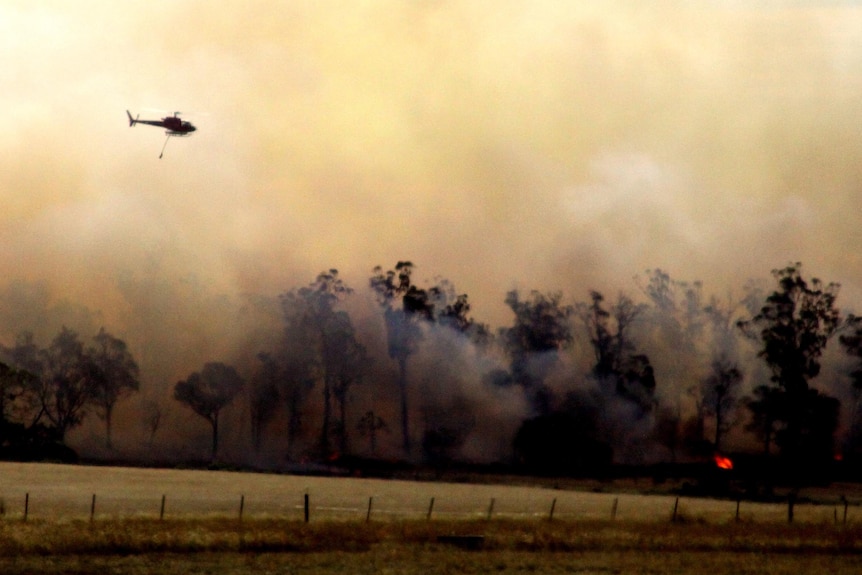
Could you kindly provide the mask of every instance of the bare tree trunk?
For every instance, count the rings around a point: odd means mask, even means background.
[[[106,434],[106,446],[109,450],[113,448],[112,443],[112,437],[111,432],[112,428],[111,424],[112,418],[112,406],[106,406],[105,412]]]
[[[409,416],[407,391],[407,359],[404,355],[398,358],[399,370],[399,378],[398,382],[401,393],[401,417],[403,444],[404,453],[409,455],[411,450],[411,444],[409,430]]]
[[[302,430],[302,419],[300,391],[294,390],[291,394],[289,402],[288,431],[287,451],[289,456],[291,455],[296,442],[300,435]]]
[[[332,394],[330,377],[325,375],[323,390],[324,397],[323,418],[320,441],[320,448],[322,456],[328,458],[331,454],[330,438],[331,418],[331,398]]]
[[[212,461],[215,462],[217,453],[218,443],[218,425],[219,413],[215,412],[211,420],[213,432],[212,439]]]
[[[717,404],[715,412],[716,423],[715,424],[715,437],[714,448],[716,452],[721,452],[721,440],[723,421],[723,415],[722,410],[719,404]]]
[[[346,399],[343,395],[339,401],[340,431],[339,429],[340,450],[343,455],[348,451],[348,435],[347,424],[346,403]]]

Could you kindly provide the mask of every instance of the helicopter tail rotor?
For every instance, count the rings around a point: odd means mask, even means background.
[[[130,113],[128,109],[127,111],[127,115],[129,119],[129,125],[130,127],[134,127],[135,123],[137,122],[137,118],[133,118]]]

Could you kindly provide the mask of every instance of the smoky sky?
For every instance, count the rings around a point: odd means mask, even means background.
[[[502,300],[509,289],[561,290],[572,299],[585,299],[588,290],[634,290],[633,277],[649,268],[662,268],[681,280],[703,279],[706,291],[722,294],[791,261],[802,261],[808,274],[843,283],[841,304],[859,309],[862,299],[862,224],[858,206],[862,168],[862,10],[853,2],[741,2],[699,1],[618,2],[387,0],[357,3],[288,1],[256,2],[149,1],[4,2],[0,10],[0,191],[0,271],[5,281],[22,280],[46,285],[52,298],[81,303],[120,336],[155,328],[180,291],[184,303],[172,309],[168,327],[185,332],[186,347],[205,349],[195,361],[221,348],[207,330],[229,328],[207,314],[223,296],[279,293],[310,282],[319,271],[336,267],[353,287],[365,286],[372,266],[412,260],[420,283],[440,275],[471,296],[475,316],[496,326],[512,321]],[[165,136],[157,127],[128,127],[125,109],[151,120],[179,110],[199,128],[191,138],[170,140],[162,160],[157,159]]]

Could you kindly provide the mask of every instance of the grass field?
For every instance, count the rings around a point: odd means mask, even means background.
[[[137,573],[423,573],[704,573],[715,575],[746,573],[862,573],[862,517],[856,505],[849,508],[846,524],[835,494],[823,490],[816,494],[825,504],[797,504],[793,524],[787,524],[787,505],[743,503],[737,520],[734,501],[676,498],[672,496],[589,492],[507,485],[487,485],[310,477],[246,473],[1,463],[0,490],[5,512],[0,523],[0,573]],[[309,494],[310,522],[304,522],[304,495]],[[166,501],[164,517],[160,519],[162,495]],[[426,520],[433,497],[432,521]],[[677,522],[669,521],[676,504]],[[30,503],[24,522],[24,499]],[[855,486],[839,486],[842,493]]]

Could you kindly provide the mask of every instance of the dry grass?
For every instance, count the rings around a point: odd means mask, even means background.
[[[237,517],[243,496],[245,517],[302,519],[304,494],[309,494],[312,520],[360,520],[366,517],[369,498],[373,498],[372,511],[374,520],[405,520],[426,518],[432,497],[434,519],[485,519],[493,499],[493,518],[514,519],[539,519],[548,517],[553,505],[555,518],[563,520],[607,520],[616,506],[616,519],[623,521],[670,520],[675,501],[674,495],[565,490],[513,485],[495,485],[298,476],[256,473],[12,463],[0,463],[0,493],[8,519],[23,516],[25,495],[29,494],[29,518],[34,519],[61,520],[89,518],[93,493],[97,495],[96,514],[99,518],[159,517],[162,495],[166,497],[165,517]],[[832,494],[821,490],[800,494],[800,499],[816,497],[823,505],[796,505],[795,520],[800,523],[832,523],[837,512],[843,522],[843,508],[839,507],[838,496],[854,486],[842,486]],[[689,520],[722,523],[735,520],[735,501],[681,497],[678,512]],[[768,523],[786,521],[787,505],[743,502],[739,511],[742,520]],[[862,510],[855,504],[848,509],[847,523],[862,521]]]
[[[310,524],[292,520],[259,519],[241,522],[235,519],[143,519],[109,520],[92,521],[7,521],[0,523],[0,570],[4,573],[104,573],[108,566],[111,573],[192,573],[199,572],[240,573],[292,572],[323,573],[488,573],[564,572],[701,573],[707,568],[715,575],[744,572],[773,573],[857,573],[862,566],[862,527],[841,528],[829,525],[701,524],[605,521],[581,522],[511,520],[346,522],[332,521]],[[468,550],[442,540],[459,542],[459,537],[483,537],[479,550]]]
[[[789,573],[862,573],[862,522],[857,521],[858,508],[850,507],[847,524],[835,523],[835,505],[798,505],[794,524],[786,523],[786,506],[743,503],[739,521],[735,520],[735,502],[698,499],[680,499],[676,523],[670,522],[674,496],[582,492],[509,486],[302,477],[241,473],[19,464],[0,464],[0,492],[7,510],[0,524],[0,573],[152,573],[423,573],[635,573]],[[303,522],[303,494],[310,493],[312,522]],[[22,505],[25,493],[30,493],[31,507],[27,522],[23,521]],[[456,543],[482,540],[479,550],[469,550],[450,543]],[[167,495],[166,518],[158,519],[161,495]],[[89,520],[92,493],[98,494],[95,520]],[[432,521],[426,520],[430,498],[436,499]],[[366,522],[368,497],[373,497],[372,521]],[[246,498],[242,520],[237,513],[241,494]],[[612,521],[609,514],[616,499],[618,516]],[[820,496],[827,502],[838,497],[826,492]],[[547,519],[554,499],[554,521]],[[493,518],[486,518],[493,498]]]
[[[242,522],[223,519],[174,520],[130,519],[120,520],[53,522],[3,522],[0,526],[0,556],[84,554],[181,553],[254,551],[307,553],[339,551],[358,552],[389,545],[451,545],[440,538],[453,538],[456,544],[460,538],[482,537],[482,551],[565,552],[715,552],[797,554],[862,555],[862,527],[841,528],[828,525],[798,525],[730,524],[723,525],[635,522],[486,521],[328,522],[309,524],[295,521],[262,519]]]

